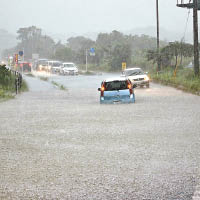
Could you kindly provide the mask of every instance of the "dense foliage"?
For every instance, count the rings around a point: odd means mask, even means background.
[[[4,66],[0,65],[0,89],[4,89],[7,90],[12,89],[14,88],[15,78],[12,74],[10,70],[9,70]]]
[[[121,63],[126,62],[128,66],[132,66],[136,64],[136,60],[135,59],[136,55],[141,54],[148,50],[156,48],[156,38],[151,37],[144,35],[139,36],[135,35],[126,35],[117,31],[113,31],[110,33],[100,33],[95,41],[85,37],[81,36],[68,38],[67,43],[63,45],[61,42],[55,43],[53,39],[47,35],[43,35],[41,29],[34,26],[30,26],[32,27],[21,28],[17,31],[18,37],[16,38],[20,41],[15,48],[4,51],[4,56],[12,55],[16,53],[20,50],[24,49],[25,53],[25,59],[31,59],[34,52],[40,55],[40,58],[46,58],[53,59],[70,62],[74,62],[80,65],[80,66],[86,64],[86,51],[88,55],[90,48],[95,48],[95,56],[89,56],[88,57],[88,63],[94,67],[99,68],[103,66],[103,68],[109,70],[116,71],[121,69]],[[161,46],[165,46],[167,44],[161,41]]]
[[[158,55],[157,50],[149,50],[147,53],[147,57],[148,61],[153,61],[153,63],[156,63],[159,58],[163,69],[169,66],[173,66],[174,68],[178,65],[182,65],[183,63],[183,58],[188,57],[192,57],[193,55],[193,45],[181,42],[172,42],[174,43],[170,43],[166,46],[160,49],[160,54],[158,58]],[[180,63],[178,63],[178,58],[180,58]],[[175,61],[173,64],[172,62],[175,60]]]

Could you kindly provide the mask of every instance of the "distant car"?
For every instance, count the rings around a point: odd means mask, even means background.
[[[100,104],[106,104],[127,103],[135,103],[135,98],[134,89],[135,85],[133,86],[131,82],[128,78],[124,77],[120,77],[118,78],[110,78],[103,81],[101,85],[101,88],[98,88],[98,91],[100,91]]]
[[[133,84],[141,87],[146,86],[148,89],[150,85],[150,81],[148,76],[146,72],[145,74],[144,71],[140,68],[129,68],[127,69],[122,72],[122,76],[124,76],[130,79],[132,83]]]
[[[74,63],[66,62],[64,63],[63,63],[60,70],[60,74],[63,75],[78,75],[79,71],[78,73],[78,68]]]
[[[19,62],[18,64],[18,68],[19,68],[21,72],[31,72],[32,70],[32,64],[29,62]]]
[[[38,71],[48,71],[48,62],[47,64],[48,60],[49,59],[40,59],[36,61],[35,65],[35,69]]]
[[[63,64],[59,61],[47,61],[48,65],[48,70],[52,72],[53,73],[59,73],[62,65]]]

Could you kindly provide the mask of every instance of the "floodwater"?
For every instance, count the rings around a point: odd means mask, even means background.
[[[200,97],[186,93],[172,88],[151,83],[150,88],[139,88],[135,90],[136,104],[114,105],[100,105],[98,88],[102,80],[111,76],[117,76],[117,74],[104,74],[92,76],[50,76],[47,82],[36,78],[26,77],[31,91],[19,95],[15,99],[0,103],[0,199],[42,199],[103,200],[107,199],[132,200],[156,199],[185,200],[191,199],[199,182],[199,170],[200,148],[199,142],[200,126]],[[51,83],[53,81],[65,86],[67,90],[61,90]]]

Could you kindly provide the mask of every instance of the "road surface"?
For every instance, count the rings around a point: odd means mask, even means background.
[[[170,200],[188,200],[192,198],[199,183],[200,149],[200,97],[193,95],[168,87],[152,83],[149,89],[144,88],[135,90],[136,98],[136,103],[127,105],[100,105],[98,88],[103,79],[110,76],[108,73],[101,76],[50,76],[48,83],[37,78],[26,77],[31,91],[19,95],[15,99],[0,103],[0,199],[48,199],[91,200]],[[67,91],[60,90],[50,82],[54,81],[65,86]]]

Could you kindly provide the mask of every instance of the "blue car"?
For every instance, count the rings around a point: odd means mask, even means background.
[[[98,91],[100,91],[100,103],[102,104],[106,104],[125,103],[135,103],[135,98],[134,89],[135,85],[133,86],[130,80],[124,77],[119,77],[121,78],[112,78],[104,80],[101,85],[101,88],[98,88]]]

